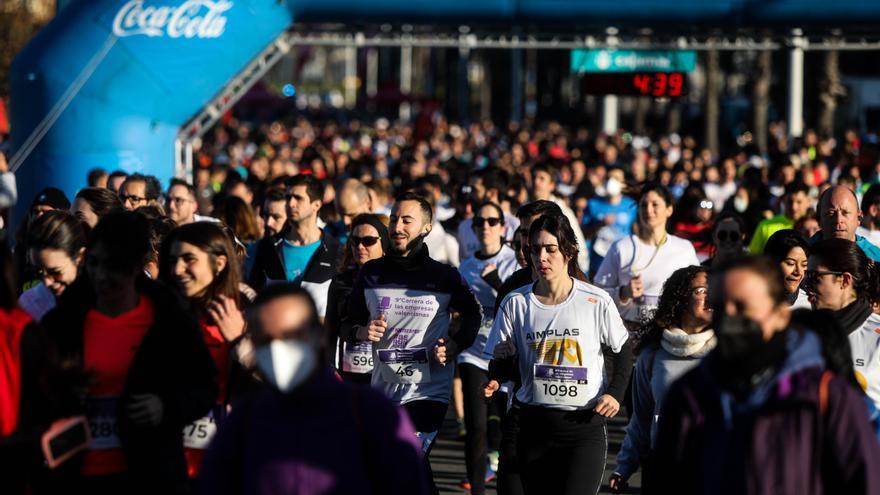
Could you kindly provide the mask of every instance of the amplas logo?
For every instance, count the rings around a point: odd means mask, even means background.
[[[233,7],[233,2],[229,0],[187,0],[177,6],[164,6],[146,5],[146,0],[129,0],[115,15],[112,28],[115,35],[121,37],[140,35],[151,37],[190,38],[216,38],[224,34],[227,18],[222,14]]]

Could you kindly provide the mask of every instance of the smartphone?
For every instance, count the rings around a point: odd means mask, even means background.
[[[89,447],[91,440],[88,423],[84,415],[59,420],[53,423],[47,431],[42,435],[41,442],[43,453],[49,468],[54,469],[78,453],[85,450]]]

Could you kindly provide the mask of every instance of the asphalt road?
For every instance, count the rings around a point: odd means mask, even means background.
[[[452,494],[463,494],[468,492],[458,486],[460,482],[465,476],[464,451],[464,440],[456,437],[454,413],[448,416],[444,426],[431,454],[431,462],[435,480],[441,493]],[[615,458],[623,439],[626,422],[625,416],[623,412],[609,422],[609,444],[605,478],[602,489],[599,493],[606,494],[610,493],[607,489],[607,479],[615,464]],[[630,487],[626,493],[636,494],[640,492],[640,473],[636,473],[630,480]],[[495,483],[491,482],[488,486],[487,494],[495,494]]]

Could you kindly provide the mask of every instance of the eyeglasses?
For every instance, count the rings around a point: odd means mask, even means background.
[[[169,200],[175,204],[180,205],[185,203],[191,201],[189,198],[183,197],[169,197]]]
[[[121,202],[124,203],[127,201],[133,204],[142,202],[147,201],[148,198],[134,195],[120,195],[119,197]]]
[[[502,221],[500,218],[488,217],[490,218],[478,217],[473,217],[473,226],[481,226],[487,223],[491,227],[495,227],[502,223]]]
[[[734,241],[741,238],[741,233],[736,230],[719,230],[716,234],[719,241],[726,242],[729,238],[729,240]]]
[[[820,277],[828,275],[840,276],[846,272],[834,271],[827,271],[807,270],[804,276],[803,283],[809,286],[812,286],[818,283]]]
[[[692,293],[694,297],[699,298],[705,298],[708,294],[708,288],[703,286],[699,286],[699,287],[692,288]]]
[[[699,205],[701,209],[713,209],[714,205],[712,201],[704,200],[702,201],[701,201]]]
[[[376,244],[381,238],[374,236],[365,236],[363,237],[351,236],[351,242],[352,246],[362,245],[366,247],[370,247]]]

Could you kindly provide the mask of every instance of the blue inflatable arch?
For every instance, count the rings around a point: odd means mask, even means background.
[[[458,22],[476,25],[487,21],[495,26],[652,25],[656,24],[729,25],[828,22],[876,23],[880,18],[880,1],[781,0],[773,1],[731,0],[529,0],[73,0],[50,22],[14,60],[11,78],[11,109],[13,164],[17,171],[22,208],[42,186],[56,185],[72,196],[84,183],[87,170],[96,167],[154,174],[164,183],[174,174],[175,142],[180,127],[206,106],[247,64],[295,22]]]

